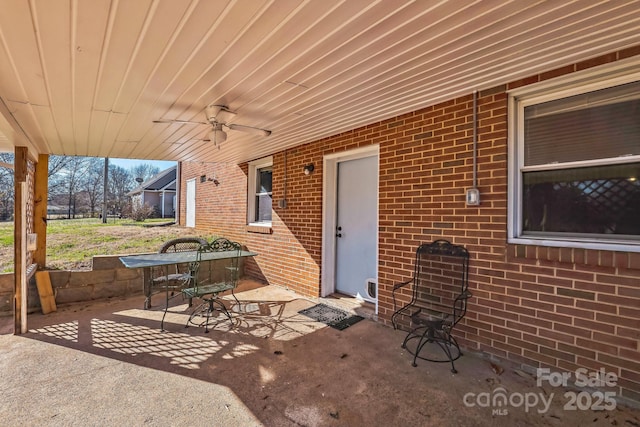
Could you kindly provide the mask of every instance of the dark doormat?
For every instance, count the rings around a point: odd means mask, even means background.
[[[363,317],[356,315],[352,315],[346,311],[323,304],[317,304],[313,306],[299,311],[298,313],[306,316],[316,321],[324,323],[331,327],[339,330],[343,330],[356,323],[364,319]]]

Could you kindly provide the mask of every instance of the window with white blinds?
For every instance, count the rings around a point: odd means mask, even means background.
[[[621,156],[640,155],[640,81],[529,106],[524,108],[524,137],[525,141],[524,164],[526,166],[621,157]]]
[[[512,133],[516,139],[512,144],[517,155],[513,156],[515,171],[512,183],[510,214],[515,216],[510,226],[510,237],[556,242],[553,246],[563,246],[557,242],[564,240],[575,246],[581,242],[593,242],[640,245],[640,81],[632,81],[582,92],[575,90],[568,96],[553,97],[550,91],[512,98],[511,114],[517,115],[510,123],[517,129]]]

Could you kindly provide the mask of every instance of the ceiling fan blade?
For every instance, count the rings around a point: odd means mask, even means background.
[[[248,126],[236,124],[231,124],[227,125],[227,127],[232,130],[236,130],[250,133],[262,136],[269,136],[272,132],[269,130]]]
[[[194,124],[203,124],[207,125],[211,123],[206,122],[194,121],[183,120],[173,119],[161,119],[159,120],[153,120],[153,123],[173,123]]]

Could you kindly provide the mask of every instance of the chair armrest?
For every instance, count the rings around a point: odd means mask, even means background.
[[[396,291],[400,289],[405,286],[414,282],[413,278],[409,279],[409,280],[395,284],[394,284],[392,292],[392,296],[393,306],[394,312],[392,316],[392,322],[394,329],[398,329],[398,325],[396,321],[396,318],[406,311],[412,306],[415,301],[415,295],[412,295],[411,300],[402,307],[398,309],[398,302],[396,299]]]

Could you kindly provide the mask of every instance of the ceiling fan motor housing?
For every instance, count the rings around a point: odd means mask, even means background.
[[[236,114],[228,109],[227,107],[220,105],[213,105],[213,104],[206,107],[206,111],[207,119],[211,122],[217,122],[225,124],[233,119]]]

